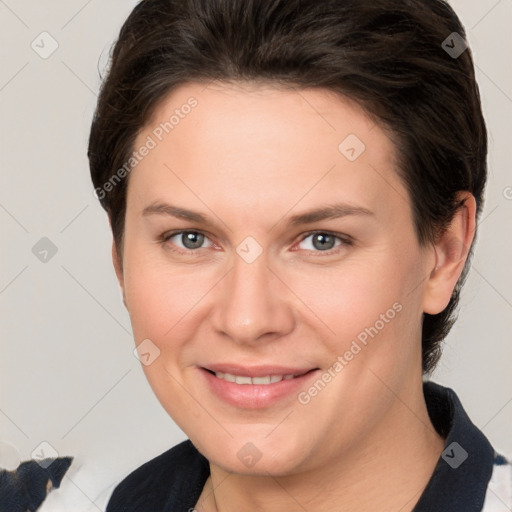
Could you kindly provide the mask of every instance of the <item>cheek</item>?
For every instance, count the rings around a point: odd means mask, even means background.
[[[148,381],[161,405],[181,428],[186,428],[187,424],[181,423],[183,418],[195,421],[199,414],[187,393],[183,393],[183,378],[181,371],[185,361],[194,360],[188,356],[190,349],[187,342],[193,335],[197,322],[193,321],[195,308],[208,290],[206,283],[197,276],[166,267],[153,261],[149,261],[139,258],[128,262],[125,268],[125,284],[127,301],[134,338],[137,345],[148,338],[158,349],[158,356],[150,364],[141,366]]]
[[[172,336],[177,326],[186,325],[186,315],[198,300],[205,287],[198,277],[194,278],[166,268],[161,268],[157,265],[148,263],[140,264],[133,268],[128,267],[125,279],[126,294],[133,329],[136,341],[141,337],[154,339],[156,344]]]
[[[417,254],[388,250],[374,252],[336,269],[308,274],[297,272],[289,283],[294,292],[309,306],[303,309],[318,338],[322,339],[328,352],[323,362],[329,368],[341,355],[345,378],[337,380],[340,386],[349,376],[349,381],[376,380],[367,368],[373,368],[378,374],[389,375],[395,371],[397,377],[409,367],[412,359],[417,357],[419,344],[415,342],[421,335],[421,287],[417,286],[421,279],[421,267]]]
[[[303,310],[310,311],[309,317],[325,322],[326,333],[352,336],[359,330],[374,322],[397,302],[403,302],[407,294],[406,290],[412,289],[408,269],[409,265],[404,262],[394,263],[394,257],[369,257],[367,262],[363,260],[329,269],[325,268],[318,271],[294,273],[287,282],[308,307]]]
[[[147,338],[159,349],[159,357],[151,364],[143,368],[150,383],[159,398],[164,397],[172,389],[178,394],[172,393],[175,397],[180,395],[179,384],[171,377],[175,376],[181,381],[180,373],[186,368],[197,363],[197,351],[198,329],[206,325],[211,307],[216,305],[214,300],[215,284],[222,275],[204,267],[189,265],[172,265],[161,255],[149,255],[141,249],[138,256],[136,247],[130,257],[127,253],[127,264],[125,268],[125,284],[126,296],[135,343],[138,344]],[[162,403],[165,408],[170,404]]]

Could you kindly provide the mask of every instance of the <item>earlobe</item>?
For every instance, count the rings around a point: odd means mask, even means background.
[[[475,233],[476,221],[476,202],[474,197],[470,192],[459,192],[457,199],[464,203],[458,209],[450,223],[433,246],[436,258],[435,268],[433,268],[428,278],[424,293],[423,312],[434,315],[442,312],[447,306],[453,293],[453,291],[465,265]]]

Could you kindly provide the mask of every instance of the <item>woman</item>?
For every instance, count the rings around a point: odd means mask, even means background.
[[[145,0],[136,6],[121,30],[93,120],[88,153],[96,195],[107,212],[113,233],[112,259],[130,316],[138,354],[149,382],[162,405],[189,439],[138,468],[116,487],[106,511],[268,511],[357,511],[496,510],[494,482],[510,476],[510,464],[471,422],[453,390],[425,381],[440,358],[440,345],[452,325],[461,286],[467,272],[485,187],[487,140],[471,55],[459,20],[445,2],[420,0]]]

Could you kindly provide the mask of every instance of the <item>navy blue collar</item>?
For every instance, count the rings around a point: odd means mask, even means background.
[[[435,428],[445,439],[445,447],[430,480],[412,512],[481,512],[485,498],[487,488],[493,469],[494,450],[485,436],[470,420],[457,396],[453,390],[431,382],[425,382],[423,388],[428,413]]]

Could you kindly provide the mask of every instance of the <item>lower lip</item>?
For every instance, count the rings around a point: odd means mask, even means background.
[[[238,384],[221,379],[203,368],[199,368],[201,374],[204,376],[211,391],[226,402],[234,406],[250,409],[258,409],[272,406],[280,400],[300,391],[300,389],[304,389],[308,382],[315,377],[319,370],[313,370],[301,376],[286,380],[286,378],[278,382],[264,385],[260,384]]]

